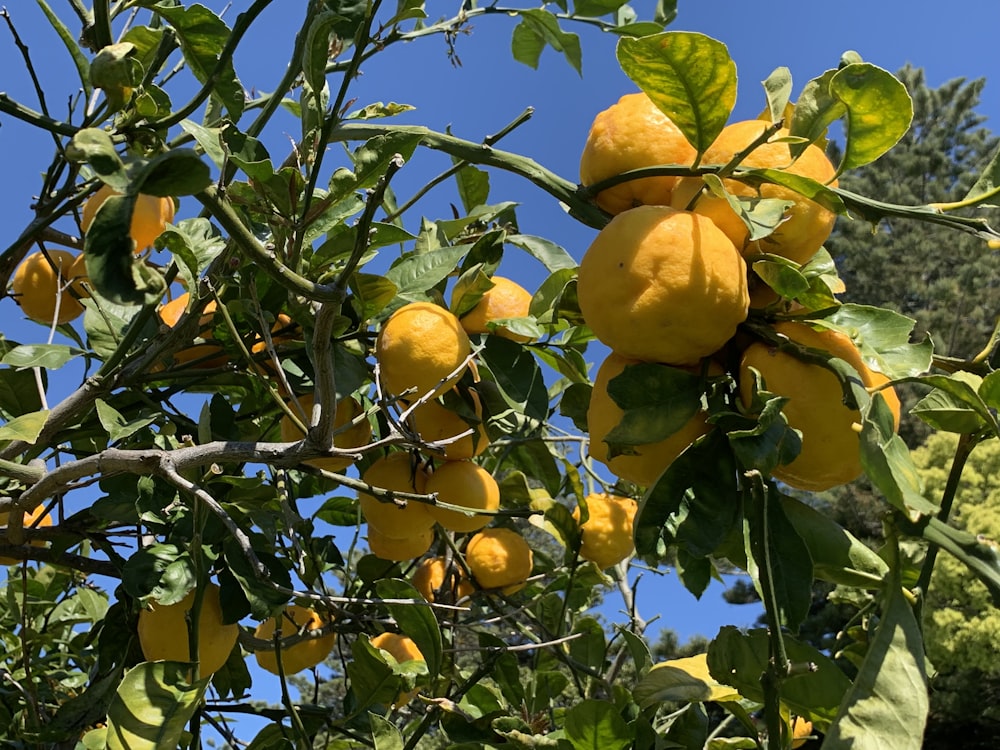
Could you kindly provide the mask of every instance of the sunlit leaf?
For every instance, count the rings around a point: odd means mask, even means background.
[[[0,426],[0,440],[19,440],[33,445],[43,428],[49,413],[47,409],[26,414],[23,414],[12,419]]]
[[[691,32],[666,32],[657,35],[635,38],[625,37],[618,42],[617,55],[622,69],[678,127],[701,157],[727,124],[735,102],[737,85],[736,67],[725,45],[705,35]]]
[[[874,161],[897,143],[908,130],[913,116],[913,104],[905,86],[889,72],[868,63],[853,63],[845,66],[832,76],[829,83],[830,93],[845,104],[846,112],[844,156],[837,172],[859,167]]]
[[[709,672],[706,653],[694,656],[668,660],[655,664],[634,688],[633,697],[644,708],[663,702],[679,703],[684,702],[707,701],[740,700],[740,695],[736,690],[717,681]]]
[[[107,750],[157,750],[181,746],[181,738],[188,722],[201,702],[210,680],[204,679],[189,683],[191,664],[165,661],[141,663],[126,673],[117,691],[117,697],[109,707],[107,719]]]

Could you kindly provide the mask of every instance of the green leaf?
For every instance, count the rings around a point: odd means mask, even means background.
[[[764,88],[767,101],[767,109],[771,122],[778,122],[785,118],[785,111],[790,99],[792,88],[792,78],[790,70],[783,66],[775,69],[762,84]]]
[[[623,37],[617,45],[617,56],[622,69],[678,127],[688,141],[697,151],[699,160],[728,122],[735,103],[737,86],[736,66],[724,44],[703,34],[688,32],[665,32],[657,35],[638,38]]]
[[[345,120],[357,119],[364,120],[392,117],[405,112],[414,111],[416,107],[403,103],[391,102],[387,103],[379,102],[375,102],[352,112],[345,116]]]
[[[226,153],[222,146],[221,138],[222,128],[207,128],[187,118],[178,123],[183,130],[193,137],[198,144],[217,167],[221,169],[225,164]]]
[[[470,212],[479,206],[487,204],[489,196],[490,184],[489,173],[470,165],[465,165],[455,173],[456,182],[460,199],[466,212]]]
[[[388,305],[395,300],[399,300],[401,296],[397,285],[386,276],[357,272],[352,275],[349,286],[354,294],[356,309],[362,318],[367,319],[387,310]]]
[[[700,376],[671,366],[652,363],[637,363],[629,365],[608,383],[608,394],[624,413],[621,420],[604,439],[609,446],[608,457],[612,458],[623,453],[625,446],[649,445],[665,439],[685,426],[701,409],[702,380]]]
[[[85,236],[84,246],[87,274],[94,288],[100,296],[120,305],[139,304],[158,301],[166,287],[162,277],[134,254],[134,243],[129,234],[136,196],[132,194],[108,196],[97,212]]]
[[[333,200],[340,200],[352,192],[374,186],[386,172],[391,162],[398,155],[408,161],[427,132],[427,128],[411,126],[399,126],[390,131],[373,137],[357,148],[353,154],[354,170],[343,168],[336,170],[330,180],[329,187]]]
[[[776,601],[780,624],[795,632],[807,616],[812,602],[813,563],[807,546],[785,514],[782,503],[775,497],[771,487],[766,490],[767,494],[763,500],[766,504],[764,518],[760,518],[760,508],[745,507],[745,518],[748,571],[759,594],[764,597],[761,580],[763,567],[767,566]]]
[[[845,148],[842,161],[838,168],[838,173],[871,163],[897,143],[908,130],[913,116],[912,101],[904,85],[889,72],[868,63],[852,63],[840,69],[830,80],[830,93],[846,106]]]
[[[779,199],[736,196],[726,190],[722,181],[716,174],[706,174],[703,179],[710,193],[725,200],[749,230],[747,241],[754,241],[769,236],[785,220],[785,212],[793,203],[789,201]]]
[[[50,370],[55,370],[60,368],[72,359],[85,353],[84,351],[67,345],[45,344],[21,345],[9,350],[3,357],[0,364],[7,365],[18,370],[39,367]]]
[[[100,359],[108,359],[115,353],[127,330],[133,323],[143,307],[134,305],[120,305],[101,298],[96,291],[91,298],[81,301],[85,308],[84,321],[84,328],[91,348]],[[145,320],[139,340],[152,338],[157,332],[156,315],[150,315]]]
[[[155,248],[169,250],[178,262],[180,278],[185,281],[187,288],[196,288],[198,280],[211,263],[225,247],[225,240],[217,232],[208,219],[199,217],[182,220],[174,225],[168,226],[155,242]]]
[[[189,556],[174,544],[163,544],[157,543],[141,548],[127,560],[123,569],[122,580],[125,590],[135,598],[150,598],[165,606],[178,603],[197,585],[194,568]]]
[[[82,51],[75,35],[67,28],[58,15],[52,11],[46,0],[35,0],[45,15],[49,23],[60,38],[72,59],[82,86],[85,99],[89,99],[94,91],[89,80],[89,63]]]
[[[768,255],[766,258],[755,260],[752,264],[753,271],[770,287],[776,292],[787,298],[793,299],[810,289],[810,281],[800,270],[797,264],[779,256]]]
[[[513,234],[506,237],[506,242],[526,250],[530,255],[542,263],[549,272],[553,274],[564,269],[576,269],[578,265],[571,255],[563,248],[547,239],[531,235]]]
[[[372,729],[372,737],[374,745],[374,750],[403,750],[404,746],[404,739],[397,727],[382,716],[369,712],[368,719]]]
[[[87,162],[104,182],[119,192],[124,192],[128,189],[129,181],[122,161],[109,134],[102,129],[94,128],[85,128],[76,132],[66,148],[66,156],[71,162]]]
[[[413,640],[424,657],[429,672],[436,675],[440,671],[442,656],[442,637],[437,620],[431,608],[420,603],[424,601],[418,590],[410,582],[400,579],[383,579],[376,582],[376,592],[381,599],[412,599],[415,603],[385,605],[403,633]]]
[[[989,538],[954,528],[936,518],[922,518],[920,524],[901,523],[900,529],[909,535],[920,536],[943,549],[967,566],[980,580],[987,589],[995,607],[1000,607],[1000,555],[996,546],[990,542]]]
[[[650,562],[659,562],[666,554],[665,546],[677,545],[694,557],[702,557],[713,552],[737,522],[739,515],[738,491],[736,487],[737,465],[725,443],[726,437],[715,430],[689,447],[668,467],[653,486],[645,493],[636,515],[634,535],[637,554]]]
[[[981,201],[996,196],[1000,191],[1000,150],[999,148],[992,158],[989,164],[985,166],[976,182],[963,198],[963,203],[976,200]],[[996,205],[993,203],[987,205]]]
[[[910,335],[917,321],[888,309],[856,304],[843,304],[817,322],[826,323],[846,334],[858,347],[867,365],[873,369],[881,372],[891,379],[921,375],[929,370],[933,354],[933,345],[928,337],[917,343],[910,343]]]
[[[250,613],[256,618],[261,620],[273,614],[275,610],[287,602],[287,596],[259,579],[242,549],[235,539],[227,536],[224,545],[224,556],[231,572],[237,581],[250,606]],[[270,582],[286,589],[292,588],[291,580],[288,572],[279,559],[265,549],[273,543],[264,540],[258,535],[254,535],[251,539],[253,547],[259,561],[266,568],[260,574]]]
[[[979,395],[988,406],[993,409],[1000,409],[1000,371],[994,371],[984,377],[979,389]]]
[[[395,284],[400,301],[407,300],[421,300],[427,298],[427,292],[453,273],[458,265],[469,249],[467,245],[458,245],[450,247],[442,248],[434,252],[425,253],[411,252],[404,255],[385,272],[385,278]]]
[[[172,149],[151,159],[136,173],[132,175],[131,191],[157,196],[166,197],[193,195],[202,191],[211,184],[212,178],[208,166],[193,149]]]
[[[835,720],[825,735],[823,746],[828,749],[850,747],[854,750],[919,750],[923,744],[923,732],[929,708],[923,641],[920,627],[902,590],[897,559],[891,568],[893,572],[886,584],[879,623],[858,673],[849,692],[845,695]]]
[[[845,115],[846,109],[845,104],[830,93],[830,82],[838,70],[827,70],[820,76],[809,81],[800,93],[795,105],[792,121],[788,126],[790,135],[805,139],[803,143],[789,143],[792,155],[797,157],[811,144],[825,138],[828,126]]]
[[[815,668],[790,675],[782,681],[781,700],[792,712],[806,717],[824,726],[833,719],[844,696],[851,687],[851,682],[834,661],[812,646],[785,634],[784,641],[789,660],[794,664],[811,664]],[[769,637],[766,629],[754,629],[744,632],[734,626],[724,626],[709,646],[707,660],[712,677],[733,687],[746,699],[764,703],[764,693],[761,683],[761,675],[767,670],[769,657]]]
[[[0,440],[17,440],[33,445],[37,439],[44,426],[50,410],[42,410],[15,417],[0,427]]]
[[[346,669],[354,699],[354,710],[359,712],[374,704],[390,705],[396,698],[403,686],[403,680],[393,668],[385,662],[378,649],[374,648],[367,637],[356,638],[351,646],[352,660],[348,662]]]
[[[554,14],[544,9],[527,9],[519,12],[522,21],[515,27],[512,38],[512,54],[515,60],[537,69],[541,54],[547,44],[562,54],[578,74],[582,75],[582,53],[579,38],[576,34],[565,32],[559,27],[558,20]]]
[[[613,704],[607,701],[587,699],[573,705],[567,711],[565,717],[565,733],[575,750],[623,750],[632,745],[633,734],[619,712]]]
[[[139,417],[129,420],[102,399],[98,398],[95,402],[97,414],[102,426],[108,433],[111,443],[123,440],[149,424],[156,422],[156,417]]]
[[[537,361],[525,347],[499,336],[488,336],[481,354],[481,368],[497,388],[483,391],[486,410],[491,416],[490,424],[495,424],[506,415],[517,421],[517,415],[522,415],[529,420],[539,424],[548,417],[548,392],[542,371]]]
[[[211,76],[213,80],[213,94],[222,102],[233,122],[238,121],[245,107],[245,94],[242,85],[236,75],[231,58],[225,60],[220,68],[220,56],[231,33],[227,25],[209,9],[198,3],[187,8],[150,0],[143,0],[141,4],[163,17],[175,30],[186,63],[199,82],[205,84]]]
[[[741,168],[735,173],[748,182],[760,181],[783,186],[801,194],[832,212],[842,215],[847,215],[848,211],[841,197],[831,189],[819,182],[810,178],[779,169],[771,169]]]
[[[107,720],[107,750],[158,750],[169,747],[179,747],[187,724],[200,704],[210,681],[206,678],[189,684],[191,666],[186,662],[144,662],[126,672],[117,692],[117,696],[109,708]]]
[[[886,563],[879,555],[832,519],[800,500],[782,495],[780,500],[786,517],[808,548],[816,577],[836,584],[870,589],[880,587],[889,571]]]
[[[0,413],[9,416],[17,416],[41,409],[42,403],[34,373],[27,371],[20,371],[7,368],[0,368]],[[4,355],[20,345],[18,343],[4,338],[0,334],[0,355]],[[47,388],[48,375],[43,369],[40,373],[42,378],[42,389]]]
[[[573,628],[572,634],[576,636],[569,644],[570,655],[573,660],[594,670],[599,671],[606,667],[607,645],[604,630],[601,624],[594,616],[584,616],[577,621]]]
[[[935,515],[939,508],[923,495],[923,484],[912,459],[909,449],[893,428],[893,418],[883,397],[871,399],[871,404],[862,412],[862,429],[860,437],[861,461],[864,471],[875,486],[885,497],[888,503],[912,518],[918,513]]]
[[[1000,430],[997,419],[979,393],[984,379],[972,373],[959,371],[950,375],[930,375],[919,378],[914,381],[930,385],[935,388],[912,408],[911,412],[936,429],[960,434],[976,432],[987,425],[995,436]]]
[[[330,57],[330,48],[334,25],[339,16],[328,9],[324,9],[310,20],[303,51],[302,66],[303,75],[311,90],[318,95],[323,89],[326,82],[326,66]]]
[[[559,411],[560,415],[571,419],[576,428],[584,432],[587,430],[587,413],[591,397],[592,387],[589,383],[572,383],[564,391],[559,403]]]

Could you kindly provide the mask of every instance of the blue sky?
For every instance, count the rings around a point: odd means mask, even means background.
[[[509,42],[514,20],[500,14],[476,19],[471,36],[460,36],[456,44],[462,67],[450,64],[442,37],[431,37],[391,49],[366,64],[354,89],[358,107],[376,101],[410,103],[418,108],[404,119],[476,141],[500,129],[531,105],[535,116],[499,144],[501,148],[526,154],[565,177],[576,181],[579,155],[593,116],[636,87],[619,71],[614,54],[615,36],[567,24],[566,29],[581,33],[584,55],[582,79],[552,49],[544,52],[537,72],[510,60]],[[993,77],[996,72],[996,29],[1000,27],[1000,5],[993,0],[968,0],[948,11],[939,2],[894,0],[816,4],[787,0],[752,3],[733,0],[679,0],[679,17],[670,29],[702,32],[727,43],[739,71],[740,88],[734,119],[754,118],[764,105],[760,83],[778,65],[790,68],[797,92],[811,78],[836,65],[842,52],[853,49],[868,61],[894,72],[908,62],[925,69],[928,85],[935,86],[955,77]],[[51,139],[31,132],[9,117],[0,116],[0,145],[6,178],[0,184],[0,247],[6,248],[31,219],[30,202],[51,151]],[[697,632],[712,636],[720,624],[750,625],[758,610],[732,607],[722,602],[716,585],[698,603],[668,574],[645,574],[640,589],[639,611],[647,620],[660,613],[659,625],[676,629],[684,639]],[[552,238],[579,260],[595,232],[568,218],[551,197],[515,176],[493,174],[491,200],[518,200],[521,231]],[[278,79],[304,4],[278,0],[262,16],[261,29],[241,51],[236,68],[245,87],[268,92]],[[16,28],[30,48],[52,109],[61,112],[74,89],[66,79],[68,60],[33,2],[21,2],[7,6]],[[33,108],[38,105],[7,28],[0,24],[0,89]],[[439,155],[419,153],[393,183],[402,195],[448,165]],[[5,336],[21,341],[40,340],[46,331],[25,321],[10,299],[0,301]],[[418,211],[432,218],[447,217],[456,196],[450,186],[439,188],[418,205]],[[542,278],[542,267],[511,252],[500,272],[524,280],[526,286]],[[987,83],[980,110],[994,129],[1000,128],[1000,81]],[[299,129],[290,117],[266,141],[281,158]],[[432,13],[449,13],[460,4],[431,1]],[[617,621],[615,599],[609,597],[605,615]],[[55,378],[54,391],[73,386],[73,380]],[[194,215],[192,200],[182,206],[179,217]],[[641,16],[653,3],[635,2]],[[51,4],[61,14],[66,6],[54,0]]]

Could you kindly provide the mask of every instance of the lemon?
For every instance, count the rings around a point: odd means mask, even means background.
[[[589,186],[620,173],[640,168],[666,164],[691,165],[697,153],[670,118],[656,107],[646,94],[641,92],[622,96],[619,101],[596,116],[590,129],[581,155],[580,166],[581,183]],[[679,178],[674,176],[657,176],[628,181],[603,190],[595,198],[599,206],[610,213],[616,214],[639,205],[668,205]]]
[[[625,559],[634,552],[633,533],[633,524],[637,509],[637,502],[631,498],[601,493],[593,493],[584,498],[588,513],[588,520],[581,525],[582,541],[579,553],[582,558],[593,562],[602,570],[613,566]],[[581,511],[578,506],[573,512],[573,517],[579,523]]]
[[[436,494],[440,501],[474,510],[497,511],[500,505],[500,492],[498,484],[491,474],[480,466],[469,461],[447,461],[439,465],[427,481],[425,491],[429,494]],[[459,532],[477,531],[491,522],[493,515],[470,515],[457,511],[428,505],[427,509],[431,516],[446,529]]]
[[[165,660],[187,662],[192,661],[189,646],[187,621],[195,600],[195,591],[191,590],[180,602],[169,605],[151,604],[148,609],[140,609],[138,621],[138,635],[143,653],[147,661]],[[198,624],[198,654],[200,662],[199,672],[202,678],[217,671],[224,665],[237,641],[239,630],[238,624],[224,624],[218,586],[210,582],[204,591]]]
[[[367,492],[359,492],[359,499],[362,512],[369,525],[390,539],[405,539],[431,529],[436,521],[428,512],[426,503],[410,500],[401,505],[391,502],[383,502]],[[369,466],[362,476],[363,481],[377,488],[393,491],[424,494],[427,477],[423,469],[412,465],[410,454],[405,452],[393,452],[378,459]]]
[[[464,574],[458,565],[446,566],[444,557],[438,556],[423,560],[414,571],[411,581],[414,586],[428,602],[436,602],[435,591],[444,590],[451,593],[449,601],[462,599],[471,595],[474,591],[473,585]]]
[[[136,199],[130,225],[129,234],[134,243],[135,252],[140,252],[153,244],[155,240],[174,219],[176,209],[173,198],[139,194]],[[81,219],[81,228],[86,233],[93,221],[98,210],[108,197],[121,194],[105,184],[87,199],[83,205]]]
[[[11,294],[29,318],[46,325],[67,323],[79,316],[84,308],[69,290],[70,282],[80,273],[79,258],[66,250],[47,250],[48,257],[40,251],[28,255],[16,269],[11,282]]]
[[[495,285],[485,292],[474,308],[460,318],[461,323],[466,332],[470,334],[490,333],[488,323],[501,319],[519,318],[529,315],[532,294],[519,284],[505,277],[493,276],[491,280]],[[519,343],[527,343],[532,337],[514,333],[504,326],[498,326],[491,333]]]
[[[618,354],[638,360],[682,365],[695,363],[720,349],[734,334],[738,325],[746,319],[749,305],[746,263],[733,244],[707,217],[662,206],[643,206],[620,213],[602,229],[586,252],[580,264],[577,287],[579,305],[586,322],[598,339]]]
[[[532,572],[533,564],[533,553],[526,540],[518,533],[510,529],[502,527],[491,527],[477,533],[468,543],[465,554],[467,563],[476,582],[484,589],[499,589],[505,594],[511,594],[521,589]]]
[[[471,347],[468,337],[457,317],[446,308],[427,302],[416,302],[405,305],[394,312],[383,324],[376,339],[375,355],[384,392],[388,395],[398,396],[409,390],[414,389],[406,398],[414,400],[428,393],[441,394],[457,382],[462,366],[470,355]]]
[[[280,618],[282,638],[323,628],[328,622],[315,611],[307,607],[292,604],[285,607],[281,614],[261,622],[255,630],[255,637],[262,640],[272,640]],[[281,650],[281,662],[284,673],[290,675],[315,666],[323,662],[333,649],[336,638],[335,633],[327,633],[315,638],[307,639]],[[259,665],[268,672],[279,674],[276,651],[270,650],[260,650],[255,652],[255,657]]]

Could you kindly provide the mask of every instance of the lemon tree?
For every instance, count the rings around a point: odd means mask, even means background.
[[[836,222],[908,219],[1000,242],[989,211],[998,191],[996,162],[950,204],[903,206],[840,189],[840,176],[887,153],[909,128],[912,102],[897,78],[849,52],[822,71],[772,73],[756,121],[736,118],[737,63],[720,40],[673,29],[670,2],[643,19],[622,3],[464,5],[452,18],[418,0],[390,4],[316,0],[280,10],[298,16],[287,55],[253,47],[274,71],[273,86],[250,83],[242,56],[280,4],[256,0],[223,15],[200,3],[138,1],[46,12],[67,67],[63,111],[0,95],[2,124],[56,141],[38,165],[33,221],[13,232],[1,260],[8,317],[29,333],[0,339],[0,560],[10,566],[0,603],[6,688],[0,692],[0,738],[29,745],[140,748],[228,746],[657,748],[919,747],[928,713],[927,594],[938,555],[948,555],[947,575],[979,580],[983,605],[1000,604],[1000,561],[971,513],[961,529],[951,517],[968,452],[1000,434],[996,334],[977,351],[943,359],[910,319],[884,308],[850,304],[825,241]],[[615,33],[617,65],[634,86],[616,101],[594,102],[595,121],[575,124],[580,175],[554,173],[545,150],[506,151],[502,142],[531,112],[486,134],[433,129],[409,103],[390,100],[361,73],[436,38],[457,63],[459,41],[474,24],[478,35],[509,29],[513,61],[537,67],[544,51],[581,70],[583,29]],[[721,627],[702,655],[652,664],[645,625],[677,610],[636,586],[636,571],[670,568],[696,598],[716,576],[741,570],[764,604],[761,628]],[[823,513],[814,493],[866,476],[883,503],[884,547],[872,550]],[[959,437],[947,482],[924,485],[897,428],[904,418]],[[827,653],[800,637],[821,581],[855,617]],[[611,588],[628,601],[626,619],[610,625],[596,609]],[[549,232],[567,214],[588,239],[563,249]],[[528,218],[507,180],[523,184],[554,223]],[[925,395],[904,415],[894,389],[906,381]],[[827,138],[843,140],[835,161],[823,150]]]

